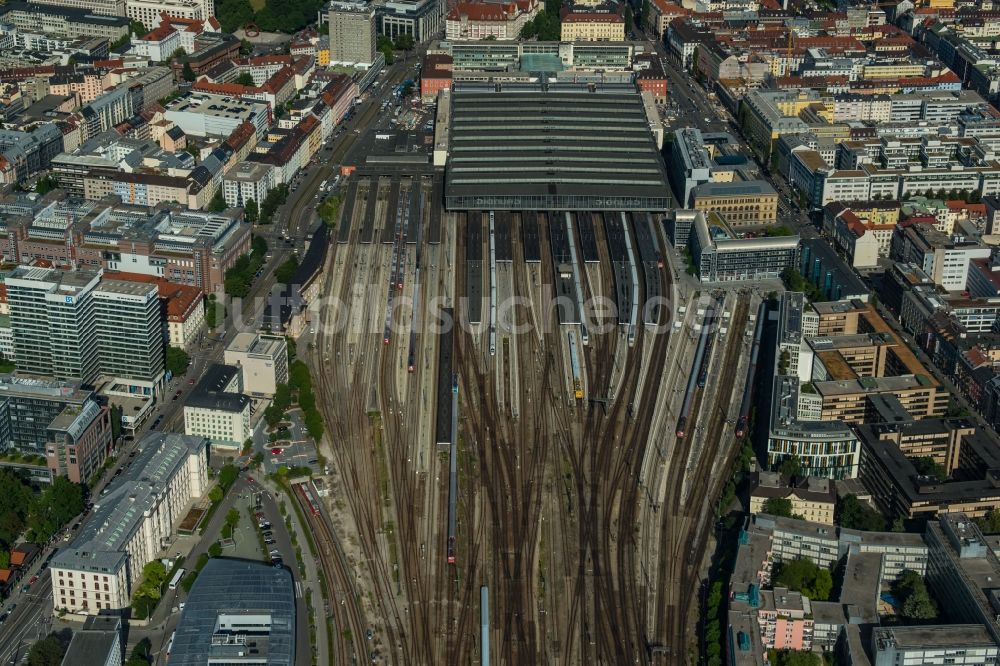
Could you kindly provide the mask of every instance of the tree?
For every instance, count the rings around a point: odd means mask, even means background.
[[[150,662],[150,656],[151,644],[150,639],[145,638],[136,644],[131,652],[128,660],[125,666],[148,666]]]
[[[904,570],[893,586],[893,592],[901,604],[901,614],[906,620],[919,622],[936,619],[938,612],[936,605],[931,597],[921,576],[912,570]]]
[[[222,549],[221,545],[217,542],[213,542],[208,548],[208,553],[210,557],[218,557],[222,554]]]
[[[33,644],[28,653],[27,662],[29,666],[60,666],[66,651],[66,647],[60,639],[54,634],[50,634],[49,636]]]
[[[205,306],[206,310],[205,314],[206,324],[210,329],[214,329],[220,322],[219,314],[219,307],[216,295],[213,293],[208,296]]]
[[[275,278],[278,283],[287,285],[291,283],[299,267],[299,263],[296,257],[292,256],[278,267],[275,272]]]
[[[227,33],[233,33],[241,27],[254,20],[254,10],[249,1],[250,0],[217,0],[215,7],[215,14],[220,22],[222,32]]]
[[[287,384],[282,383],[276,385],[275,393],[272,399],[272,405],[277,407],[282,411],[286,410],[291,404],[291,390]],[[294,357],[290,352],[289,357],[290,358]]]
[[[319,207],[317,211],[321,218],[330,228],[336,226],[342,203],[342,198],[338,195],[333,195],[323,202]]]
[[[775,666],[822,666],[823,662],[821,657],[813,652],[809,652],[792,650],[769,650],[770,657],[769,662]]]
[[[55,477],[51,484],[40,494],[33,506],[28,520],[30,540],[41,541],[47,541],[67,523],[81,513],[84,508],[82,486],[72,482],[65,476]]]
[[[245,203],[244,208],[244,212],[246,220],[251,223],[255,223],[258,219],[258,215],[259,213],[256,201],[252,199],[248,199]]]
[[[831,572],[824,568],[819,568],[813,579],[801,592],[811,600],[828,601],[833,587],[833,582]]]
[[[134,19],[130,20],[130,31],[132,35],[139,36],[145,36],[149,31],[142,22]]]
[[[802,469],[801,462],[798,456],[793,454],[784,458],[778,467],[778,472],[783,475],[790,477],[802,476]]]
[[[413,35],[403,33],[398,35],[394,43],[395,50],[408,51],[413,49],[415,45]]]
[[[254,47],[252,43],[248,40],[244,38],[245,39],[241,39],[240,54],[246,56],[247,56],[253,53]]]
[[[289,194],[289,189],[287,184],[281,184],[270,190],[262,203],[260,207],[259,222],[262,224],[270,224],[274,214],[280,206],[284,204]]]
[[[385,59],[386,65],[391,65],[394,61],[394,46],[392,40],[388,37],[384,35],[378,35],[376,45],[378,51],[382,53]]]
[[[976,520],[982,532],[986,534],[993,534],[1000,533],[1000,511],[993,507],[986,516],[976,519]],[[2,540],[2,536],[0,536],[0,540]]]
[[[283,419],[283,410],[275,405],[272,404],[265,409],[264,418],[268,427],[274,427]]]
[[[182,75],[185,81],[190,82],[194,82],[196,79],[196,75],[191,66],[189,62],[185,62],[182,69]]]
[[[10,553],[5,545],[4,547],[0,548],[0,569],[5,569],[9,568],[10,564]]]
[[[38,194],[43,195],[58,187],[59,183],[55,177],[51,175],[46,175],[38,180],[36,183],[35,190]]]
[[[839,498],[836,507],[836,520],[841,527],[869,531],[882,531],[885,527],[885,520],[882,515],[861,501],[853,493]]]
[[[819,567],[811,560],[807,558],[800,558],[778,564],[773,579],[773,586],[778,587],[786,587],[795,591],[800,591],[816,577]]]
[[[211,502],[216,503],[221,502],[225,494],[223,489],[220,486],[216,485],[209,492],[209,498]]]
[[[165,364],[166,368],[173,376],[177,377],[185,374],[189,365],[190,358],[186,351],[180,348],[168,345],[166,351],[166,360]]]
[[[210,212],[217,213],[225,211],[228,207],[221,187],[216,191],[208,205],[207,210]]]
[[[117,441],[121,434],[122,426],[123,409],[120,405],[112,404],[110,406],[109,415],[112,432],[112,436],[113,440]]]
[[[918,474],[925,476],[929,476],[934,477],[941,481],[947,480],[948,476],[946,469],[929,456],[916,458],[911,460]]]
[[[792,516],[792,503],[790,499],[786,498],[775,498],[768,498],[764,503],[762,509],[763,513],[791,518]]]
[[[6,547],[14,543],[25,528],[25,522],[36,499],[28,483],[18,474],[8,469],[0,469],[0,544]]]
[[[252,87],[256,85],[253,77],[251,73],[247,72],[242,72],[234,81],[236,84],[248,87]]]
[[[237,467],[231,464],[227,464],[220,469],[218,477],[218,484],[227,492],[235,482],[239,475],[239,471]]]
[[[262,452],[258,452],[254,454],[254,455],[251,461],[254,467],[255,468],[259,468],[264,460],[264,456]]]

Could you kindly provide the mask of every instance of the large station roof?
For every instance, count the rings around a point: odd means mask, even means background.
[[[541,86],[533,90],[492,90],[456,88],[452,96],[450,149],[446,175],[446,206],[451,209],[665,210],[672,204],[663,164],[655,144],[640,94],[624,88],[564,87],[543,90]]]

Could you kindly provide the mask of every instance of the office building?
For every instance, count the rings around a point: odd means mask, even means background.
[[[413,37],[415,44],[421,44],[437,36],[444,28],[444,3],[440,0],[390,0],[384,4],[378,6],[376,10],[376,20],[379,33],[393,40],[402,35],[408,35]]]
[[[711,181],[711,160],[705,147],[701,132],[696,128],[682,128],[675,131],[671,151],[670,168],[668,172],[675,194],[682,207],[691,206],[691,196],[696,187]]]
[[[103,610],[120,610],[128,607],[136,584],[141,580],[143,567],[152,560],[172,555],[167,549],[174,528],[182,519],[194,500],[204,497],[208,490],[207,459],[207,443],[203,438],[164,433],[150,433],[139,443],[138,454],[120,477],[108,486],[108,492],[96,498],[92,515],[69,545],[58,551],[50,564],[54,613],[59,614],[63,611],[76,618],[98,614]]]
[[[776,224],[778,194],[766,181],[739,181],[727,183],[708,182],[694,187],[691,193],[693,209],[717,213],[733,228],[757,227]]]
[[[795,457],[799,460],[803,474],[834,479],[848,479],[858,476],[860,456],[860,444],[856,435],[844,421],[836,419],[805,419],[801,412],[816,411],[815,407],[809,407],[815,395],[801,391],[798,376],[777,376],[774,380],[767,443],[767,467],[775,470],[786,458]]]
[[[87,617],[82,627],[73,632],[73,635],[62,661],[62,666],[121,666],[125,663],[123,621],[122,617],[117,615],[94,615]]]
[[[798,268],[803,277],[819,289],[822,298],[832,301],[856,299],[866,302],[870,299],[870,291],[866,284],[858,277],[851,267],[843,261],[823,238],[807,238],[802,240],[798,257]]]
[[[517,40],[526,22],[533,19],[542,9],[542,3],[535,0],[522,0],[518,2],[504,3],[482,2],[458,2],[448,13],[446,19],[446,40],[451,41],[476,40]]]
[[[75,483],[87,482],[102,466],[112,447],[112,433],[109,410],[98,402],[92,390],[82,388],[81,384],[0,374],[0,447],[26,455],[46,457],[49,478],[37,478],[40,482],[56,476],[66,476]]]
[[[214,0],[126,0],[126,15],[129,19],[140,22],[149,29],[158,26],[164,15],[177,19],[182,19],[190,21],[207,21],[215,15]]]
[[[787,268],[795,265],[798,256],[799,236],[740,238],[723,219],[713,212],[707,214],[699,209],[690,221],[690,230],[688,234],[688,244],[702,282],[740,281],[777,278]],[[675,224],[684,217],[677,213]]]
[[[21,266],[14,270],[6,279],[16,361],[21,372],[92,382],[102,375],[115,378],[128,385],[138,394],[153,395],[161,388],[164,377],[164,334],[157,288],[153,285],[102,279],[102,271],[69,271]]]
[[[374,5],[360,0],[335,0],[329,4],[329,15],[330,59],[331,63],[369,66],[375,62],[376,54],[376,25]]]
[[[37,2],[34,0],[29,0],[28,4],[38,4],[51,7],[75,9],[90,13],[111,17],[121,17],[125,16],[125,0],[46,0],[46,2]]]
[[[930,626],[896,626],[878,627],[873,630],[873,666],[896,666],[900,664],[946,664],[958,666],[974,666],[1000,662],[1000,647],[985,626],[980,624],[955,624]]]
[[[860,478],[882,511],[891,516],[909,519],[934,516],[943,513],[963,513],[972,518],[981,518],[994,509],[1000,509],[1000,479],[996,471],[1000,466],[1000,447],[990,434],[966,419],[909,419],[896,422],[865,425],[856,429],[862,445]],[[923,466],[928,459],[935,464],[934,472]]]
[[[789,375],[796,376],[803,382],[807,382],[812,378],[813,353],[806,337],[818,335],[819,318],[812,306],[807,304],[804,293],[798,292],[783,292],[779,299],[777,338],[777,349],[775,357],[776,375]]]
[[[263,136],[270,124],[273,111],[266,102],[255,100],[196,92],[173,100],[166,105],[165,119],[174,123],[190,136],[227,138],[245,122],[253,126],[258,136]]]
[[[73,38],[80,37],[102,38],[114,41],[129,33],[129,21],[122,15],[107,14],[82,6],[72,6],[58,2],[39,4],[13,1],[0,6],[0,21],[12,24],[20,32],[56,35]],[[80,0],[82,4],[105,5],[104,0],[96,0],[92,3]]]
[[[244,392],[253,395],[273,395],[278,384],[288,384],[288,359],[287,344],[284,338],[248,332],[242,332],[237,335],[226,349],[224,355],[224,361],[226,365],[240,367]]]
[[[996,613],[997,593],[997,583],[1000,579],[1000,563],[976,524],[966,514],[940,514],[937,521],[928,522],[924,536],[928,546],[927,582],[949,617],[960,622],[984,625],[995,643],[1000,641],[1000,616]]]
[[[561,41],[583,41],[620,42],[625,40],[626,27],[624,19],[617,8],[609,7],[603,11],[577,11],[573,8],[564,5],[561,11]]]
[[[898,226],[893,236],[890,255],[893,260],[916,265],[938,285],[949,291],[962,291],[966,289],[970,261],[990,259],[991,248],[955,235],[949,236],[936,229],[934,225],[927,223],[916,223]]]
[[[791,504],[791,514],[816,523],[833,525],[837,495],[834,482],[829,479],[809,476],[791,479],[776,472],[758,472],[751,478],[750,503],[750,513],[755,514],[764,512],[768,501],[774,499],[788,500]]]
[[[289,569],[258,562],[212,558],[200,572],[188,596],[174,635],[170,656],[170,666],[201,666],[205,664],[292,666],[296,663],[297,626],[295,582]]]
[[[212,364],[187,398],[184,405],[184,420],[185,434],[207,438],[215,445],[227,447],[240,447],[251,435],[250,421],[251,399],[243,393],[241,368],[228,365]]]

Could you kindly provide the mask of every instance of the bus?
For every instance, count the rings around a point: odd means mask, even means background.
[[[169,590],[176,590],[179,584],[185,573],[185,568],[179,568],[171,579],[169,583]]]

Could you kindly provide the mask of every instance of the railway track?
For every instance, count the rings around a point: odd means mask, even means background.
[[[691,502],[683,493],[685,476],[690,488],[697,488],[704,498],[716,498],[728,477],[728,463],[724,463],[722,473],[715,467],[719,460],[727,461],[732,439],[726,420],[740,358],[742,334],[749,310],[749,297],[740,294],[731,320],[714,401],[706,406],[700,394],[692,414],[692,422],[708,423],[703,440],[706,446],[700,453],[693,475],[677,473],[686,470],[696,436],[692,435],[680,440],[669,462],[671,472],[667,497],[663,505],[661,535],[662,542],[669,545],[660,555],[658,582],[661,592],[656,610],[656,636],[665,638],[667,646],[675,657],[687,651],[691,641],[692,617],[697,608],[699,570],[708,547],[708,539],[714,522],[707,514],[715,509],[713,502]]]

